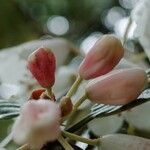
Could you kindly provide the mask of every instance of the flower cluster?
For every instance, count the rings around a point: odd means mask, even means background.
[[[145,71],[139,68],[122,69],[114,70],[113,69],[119,62],[123,57],[124,53],[124,49],[119,39],[112,35],[105,35],[96,43],[86,56],[79,67],[79,75],[77,79],[71,88],[68,92],[66,96],[62,97],[62,98],[59,104],[55,99],[55,95],[52,90],[52,86],[54,85],[55,81],[55,76],[56,62],[55,57],[51,50],[43,47],[38,49],[33,53],[29,57],[27,66],[30,71],[34,77],[38,82],[44,89],[38,89],[33,91],[28,101],[23,105],[21,109],[20,116],[17,118],[12,130],[13,136],[14,141],[18,144],[28,144],[29,147],[34,148],[40,148],[46,143],[58,139],[61,134],[61,130],[60,127],[63,120],[71,114],[70,117],[74,113],[79,104],[81,104],[77,102],[74,107],[71,100],[71,97],[76,91],[79,85],[82,80],[90,80],[85,90],[84,97],[85,98],[97,103],[112,104],[116,105],[129,103],[137,98],[147,83],[147,77]]]
[[[149,44],[150,36],[149,24],[150,14],[150,8],[149,10],[150,5],[150,1],[148,0],[139,0],[141,1],[136,1],[138,2],[136,6],[136,8],[135,6],[131,13],[132,20],[135,21],[136,25],[136,28],[134,32],[134,36],[137,37],[140,43],[143,47],[143,49],[147,54],[147,55],[150,60],[150,42]]]
[[[125,69],[112,70],[119,62],[122,58],[124,53],[124,49],[119,39],[112,35],[107,35],[101,38],[89,52],[81,64],[79,68],[79,72],[81,77],[85,79],[92,79],[89,83],[86,88],[87,97],[94,102],[108,104],[124,104],[128,103],[137,98],[147,83],[147,77],[145,71],[139,68]]]

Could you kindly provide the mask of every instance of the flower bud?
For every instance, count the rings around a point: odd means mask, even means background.
[[[97,78],[88,83],[86,90],[88,97],[88,98],[94,102],[98,103],[111,104],[116,105],[125,104],[130,102],[136,99],[140,94],[147,83],[147,76],[144,70],[137,68],[132,69],[116,70],[115,70],[110,73]]]
[[[44,89],[37,89],[33,90],[29,99],[30,100],[31,99],[36,100],[40,99],[41,95],[44,93],[45,93],[46,90]]]
[[[53,141],[57,139],[60,133],[60,121],[61,117],[60,110],[59,106],[55,103],[51,101],[42,99],[37,101],[33,100],[27,101],[27,103],[25,103],[21,109],[20,115],[16,120],[14,126],[13,124],[12,132],[13,138],[16,143],[20,145],[25,144],[27,143],[31,149],[40,149],[45,143],[49,141]]]
[[[97,42],[96,43],[91,50],[90,50],[81,64],[79,68],[79,72],[80,76],[84,79],[91,79],[107,73],[113,69],[118,63],[123,56],[124,52],[124,49],[119,39],[112,35],[106,35],[102,37],[102,39]]]
[[[30,71],[32,74],[36,79],[39,83],[40,85],[46,88],[53,86],[53,85],[55,81],[55,70],[56,66],[55,57],[51,50],[47,48],[40,48],[38,49],[31,54],[28,58],[28,62],[27,66]]]
[[[63,97],[61,100],[60,104],[61,112],[62,117],[67,116],[72,110],[73,109],[73,105],[71,99],[68,97]]]

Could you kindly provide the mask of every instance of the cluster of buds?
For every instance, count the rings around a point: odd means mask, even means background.
[[[70,113],[73,111],[73,107],[70,94],[62,98],[60,104],[55,101],[54,94],[52,91],[52,87],[55,82],[55,76],[56,62],[55,57],[51,50],[43,47],[38,49],[33,53],[29,57],[27,66],[30,71],[34,77],[43,88],[43,89],[34,90],[31,95],[29,99],[23,106],[21,109],[20,116],[17,118],[12,130],[13,134],[13,138],[16,143],[21,144],[28,144],[32,148],[40,148],[47,142],[56,140],[60,134],[60,128],[62,117],[66,117]],[[114,70],[113,69],[119,62],[123,57],[124,53],[124,49],[119,39],[112,35],[106,35],[100,40],[96,43],[86,56],[79,67],[79,71],[80,79],[90,80],[85,90],[86,95],[92,102],[108,104],[125,104],[130,102],[137,98],[147,83],[147,76],[144,70],[137,68],[124,69]],[[78,86],[72,86],[76,88]]]
[[[90,99],[94,102],[98,103],[109,104],[117,105],[124,104],[128,103],[136,99],[140,94],[142,90],[145,86],[147,82],[147,77],[145,72],[141,69],[137,68],[132,68],[134,69],[125,69],[113,71],[110,73],[97,78],[90,81],[88,85],[87,86],[86,91],[89,98]]]
[[[102,37],[102,39],[97,42],[89,52],[81,64],[79,68],[79,73],[82,78],[86,80],[88,79],[92,79],[89,83],[86,88],[86,94],[89,99],[94,102],[99,103],[118,105],[119,104],[125,104],[130,102],[134,100],[139,96],[143,89],[147,84],[147,76],[144,70],[140,69],[141,68],[124,69],[112,70],[119,62],[122,58],[124,54],[124,49],[119,39],[112,35],[107,35]]]

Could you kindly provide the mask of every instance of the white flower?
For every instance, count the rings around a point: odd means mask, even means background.
[[[101,150],[149,150],[150,148],[150,140],[148,139],[136,136],[123,134],[110,134],[108,135],[102,136],[101,140],[100,149]]]
[[[41,99],[36,101],[35,100],[31,100],[25,103],[21,110],[20,116],[17,118],[15,123],[12,129],[13,138],[16,143],[20,145],[28,143],[31,148],[40,148],[47,142],[56,140],[59,135],[60,131],[60,110],[59,106],[55,103],[49,100],[45,100]]]
[[[148,55],[149,59],[150,59],[150,31],[149,29],[150,25],[150,0],[141,0],[141,2],[140,0],[138,4],[137,2],[137,6],[133,9],[132,14],[132,19],[136,22],[137,26],[135,31],[134,34],[135,36],[139,38],[139,40],[145,51]]]

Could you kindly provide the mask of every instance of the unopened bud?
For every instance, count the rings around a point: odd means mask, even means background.
[[[87,80],[90,79],[103,75],[107,73],[113,69],[119,62],[122,57],[123,57],[124,53],[124,49],[119,39],[112,35],[106,35],[102,37],[102,39],[97,42],[96,43],[93,47],[88,53],[85,57],[85,58],[81,64],[79,68],[79,73],[82,78]]]
[[[133,68],[135,69],[128,69],[120,70],[116,70],[106,75],[104,75],[93,80],[87,85],[86,90],[88,97],[90,100],[97,103],[112,104],[116,105],[121,104],[125,104],[130,102],[138,98],[147,83],[147,76],[144,70],[137,68]]]
[[[44,93],[45,93],[46,90],[44,89],[37,89],[33,90],[29,99],[29,100],[32,99],[36,100],[40,99],[41,95]]]
[[[53,86],[53,85],[55,81],[55,74],[56,62],[55,57],[51,50],[47,48],[39,48],[28,57],[28,62],[27,66],[30,71],[32,74],[36,79],[42,87],[48,88],[52,86]]]

